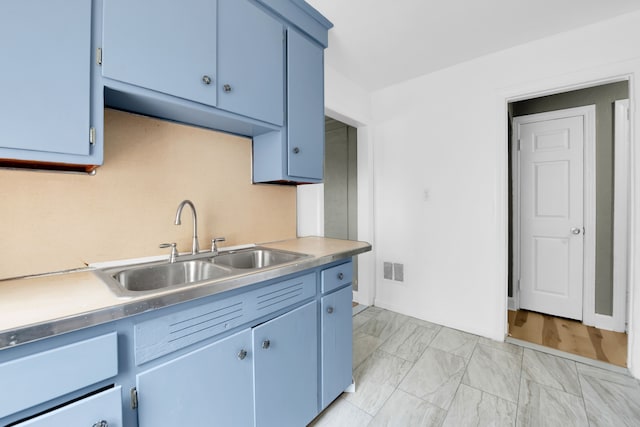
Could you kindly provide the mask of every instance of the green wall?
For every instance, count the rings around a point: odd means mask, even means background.
[[[510,104],[510,111],[513,117],[595,104],[596,108],[596,268],[595,301],[596,314],[612,315],[613,303],[613,210],[614,184],[614,154],[613,133],[614,101],[628,98],[628,81],[614,83],[517,102]],[[509,286],[509,295],[513,295]]]

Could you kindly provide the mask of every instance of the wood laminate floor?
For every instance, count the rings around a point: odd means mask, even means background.
[[[563,351],[623,367],[627,366],[627,334],[586,326],[577,321],[524,310],[514,311],[508,311],[509,333],[511,337]]]

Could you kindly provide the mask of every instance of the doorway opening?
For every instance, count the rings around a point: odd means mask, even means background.
[[[333,118],[325,117],[325,147],[324,170],[324,237],[353,240],[358,240],[358,208],[357,129]],[[353,291],[358,292],[358,268],[357,257],[353,258]]]
[[[625,80],[576,90],[512,102],[508,104],[509,144],[509,253],[508,266],[509,336],[518,339],[626,367],[627,347],[626,329],[628,285],[627,281],[628,173],[628,115],[629,82]]]

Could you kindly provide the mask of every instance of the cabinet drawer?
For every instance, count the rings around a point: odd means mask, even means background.
[[[122,417],[121,388],[122,387],[118,386],[114,388],[80,400],[73,403],[24,422],[16,425],[20,427],[48,427],[71,426],[85,426],[100,425],[100,421],[105,421],[109,427],[123,427]]]
[[[351,282],[353,273],[353,266],[351,261],[325,270],[321,271],[321,292],[324,293],[329,292]]]
[[[4,394],[0,402],[0,418],[96,383],[115,376],[118,371],[117,342],[117,334],[113,332],[105,335],[28,356],[0,364],[0,377],[2,381],[2,389],[11,392]]]

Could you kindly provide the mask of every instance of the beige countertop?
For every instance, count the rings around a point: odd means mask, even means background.
[[[306,237],[259,245],[264,247],[302,253],[311,256],[299,262],[269,268],[227,279],[214,285],[192,285],[168,291],[160,291],[138,297],[127,297],[117,296],[92,268],[75,271],[0,281],[0,349],[122,318],[149,310],[214,294],[275,278],[369,251],[371,247],[369,243],[316,237]]]

